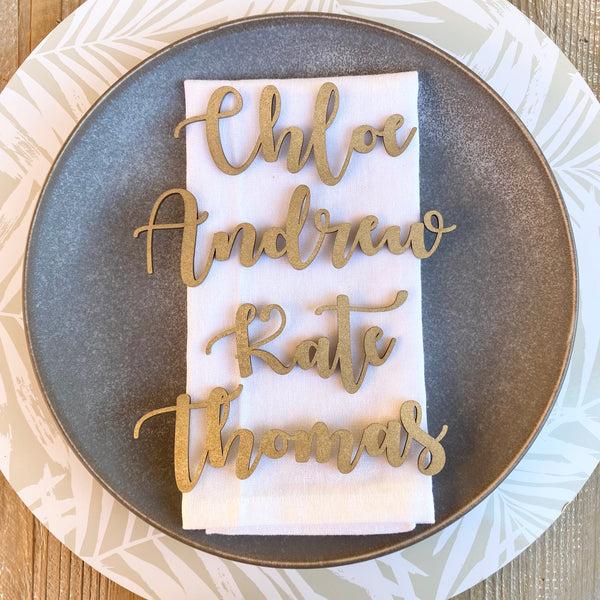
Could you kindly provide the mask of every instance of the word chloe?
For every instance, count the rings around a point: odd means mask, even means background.
[[[423,474],[433,476],[441,471],[446,461],[445,451],[440,442],[447,433],[447,425],[443,426],[441,431],[435,438],[421,429],[422,409],[418,402],[408,401],[402,403],[398,420],[389,420],[387,424],[373,423],[364,428],[356,451],[354,436],[349,430],[339,429],[330,434],[327,426],[322,422],[315,423],[309,432],[300,430],[290,433],[280,429],[272,429],[263,434],[253,459],[255,440],[254,434],[248,428],[234,431],[223,447],[222,431],[228,419],[231,401],[238,397],[243,389],[241,384],[230,394],[223,388],[214,388],[206,401],[192,403],[189,394],[178,395],[175,405],[151,411],[138,420],[134,430],[134,438],[138,439],[141,427],[146,420],[160,414],[175,412],[174,468],[177,487],[183,493],[191,491],[198,481],[207,462],[214,468],[220,468],[225,465],[234,444],[238,440],[237,454],[235,458],[235,474],[240,479],[246,479],[255,471],[262,456],[272,459],[279,459],[287,453],[289,446],[293,444],[296,462],[304,463],[309,460],[314,445],[316,460],[320,464],[329,461],[337,444],[337,468],[343,474],[348,474],[355,468],[364,452],[374,457],[385,455],[389,464],[394,467],[400,467],[408,457],[413,441],[423,446],[417,460],[418,468]],[[206,437],[200,461],[191,479],[188,449],[191,410],[205,409]]]
[[[274,132],[281,110],[281,96],[275,85],[266,85],[261,94],[258,113],[259,134],[253,149],[243,164],[235,165],[225,155],[219,125],[221,120],[233,117],[242,111],[243,101],[240,91],[230,86],[221,86],[213,92],[208,102],[206,114],[188,118],[178,123],[173,135],[178,138],[182,128],[191,123],[204,121],[208,148],[215,165],[225,174],[236,175],[245,171],[253,162],[261,150],[265,162],[275,162],[278,158],[285,140],[289,137],[289,147],[287,157],[287,168],[290,173],[297,173],[303,168],[312,154],[320,179],[329,186],[336,185],[344,176],[354,152],[365,154],[373,151],[380,137],[388,155],[396,157],[402,154],[409,146],[416,134],[416,127],[411,128],[402,143],[398,142],[398,131],[404,126],[404,116],[392,113],[385,121],[381,130],[369,125],[359,125],[353,130],[343,165],[337,175],[332,174],[327,152],[327,131],[334,121],[339,107],[339,92],[335,84],[329,82],[323,84],[317,93],[313,116],[313,129],[304,151],[305,133],[298,126],[290,126],[282,130],[276,141]],[[231,95],[234,99],[234,107],[223,111],[224,100]]]

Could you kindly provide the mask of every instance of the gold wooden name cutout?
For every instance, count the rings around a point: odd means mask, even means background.
[[[293,443],[296,462],[303,463],[308,461],[314,448],[316,462],[321,463],[329,462],[337,442],[337,467],[340,473],[347,474],[354,470],[364,451],[373,458],[384,455],[392,467],[400,467],[408,457],[413,441],[422,446],[417,461],[418,468],[423,474],[433,476],[441,471],[445,463],[445,451],[440,442],[447,433],[447,425],[443,426],[439,434],[433,437],[420,428],[422,409],[418,402],[408,401],[401,403],[398,420],[388,420],[387,424],[373,423],[364,428],[357,449],[352,432],[344,429],[337,430],[330,434],[327,425],[318,421],[309,431],[301,430],[290,433],[280,429],[272,429],[262,435],[254,457],[255,436],[249,429],[238,429],[232,433],[223,448],[222,432],[229,415],[231,401],[240,396],[243,386],[239,385],[230,395],[224,388],[214,388],[206,401],[192,403],[189,394],[178,395],[175,405],[151,411],[137,421],[134,431],[134,438],[138,439],[142,425],[149,419],[160,414],[175,412],[174,464],[177,487],[183,493],[191,491],[197,483],[207,462],[214,468],[224,467],[234,443],[239,441],[235,461],[235,474],[240,479],[246,479],[254,472],[263,456],[278,460],[288,452],[289,446]],[[191,410],[205,409],[206,437],[200,461],[191,479],[188,452]]]
[[[399,225],[388,226],[374,242],[373,237],[379,224],[378,217],[371,215],[364,217],[355,228],[349,223],[332,224],[328,209],[317,209],[314,219],[314,228],[320,233],[309,256],[302,257],[300,250],[300,240],[308,217],[311,195],[308,186],[300,185],[293,192],[290,200],[285,227],[276,226],[268,228],[263,232],[257,247],[258,236],[255,227],[249,223],[238,224],[231,232],[218,232],[213,234],[211,246],[200,274],[195,275],[194,260],[198,226],[208,220],[208,211],[198,214],[197,200],[189,190],[179,188],[166,191],[155,201],[148,224],[137,228],[133,235],[137,238],[142,233],[146,233],[146,260],[148,273],[153,274],[153,240],[155,231],[181,229],[182,233],[180,260],[180,273],[183,283],[189,287],[199,286],[206,278],[215,261],[227,261],[230,257],[236,240],[240,238],[240,264],[245,267],[251,267],[264,255],[272,259],[286,258],[294,270],[303,270],[313,263],[328,236],[333,238],[331,261],[334,267],[340,269],[346,266],[358,247],[366,256],[373,256],[385,249],[395,255],[400,255],[410,249],[415,257],[422,259],[430,257],[437,249],[444,234],[455,230],[455,224],[445,228],[443,216],[437,211],[431,210],[426,213],[422,222],[413,223],[404,237]],[[183,223],[156,223],[159,210],[168,198],[181,198],[184,210]],[[436,235],[428,249],[425,240],[426,231]]]
[[[329,461],[337,443],[337,468],[346,475],[354,469],[364,452],[373,457],[384,455],[391,466],[400,467],[408,457],[413,441],[422,446],[417,462],[418,470],[427,475],[435,475],[444,467],[446,457],[441,441],[448,431],[445,424],[436,438],[421,429],[422,408],[415,400],[401,403],[398,419],[365,426],[356,451],[354,435],[343,428],[330,434],[327,425],[319,421],[309,431],[299,430],[292,434],[280,429],[272,429],[262,434],[254,457],[255,435],[247,429],[234,430],[223,448],[222,433],[229,415],[231,401],[240,396],[244,386],[240,385],[231,393],[220,387],[213,389],[206,401],[192,402],[188,394],[179,395],[174,405],[150,411],[140,418],[134,428],[134,436],[137,440],[143,423],[157,415],[175,411],[174,467],[178,490],[188,492],[194,488],[207,462],[214,468],[224,467],[234,442],[239,441],[235,464],[237,478],[246,479],[254,472],[262,456],[276,460],[285,455],[292,443],[296,462],[307,462],[314,450],[317,463]],[[319,235],[312,249],[303,256],[300,247],[310,208],[311,193],[307,185],[298,185],[291,195],[285,225],[268,227],[260,236],[251,223],[240,223],[231,232],[215,232],[200,274],[195,272],[194,263],[198,227],[208,221],[208,211],[199,212],[196,197],[186,189],[169,189],[155,201],[148,223],[134,230],[134,238],[146,233],[146,261],[148,274],[154,273],[153,250],[154,232],[162,230],[181,230],[180,276],[185,286],[194,287],[205,281],[214,262],[230,260],[235,242],[239,239],[239,258],[241,266],[252,267],[263,255],[271,259],[286,258],[293,270],[304,270],[319,256],[324,245],[331,248],[331,264],[340,270],[349,262],[357,249],[367,256],[373,256],[385,249],[396,256],[410,250],[417,259],[429,258],[438,248],[443,235],[455,230],[455,225],[446,226],[439,211],[430,210],[405,233],[396,225],[387,226],[382,232],[376,232],[380,220],[374,215],[365,216],[355,227],[350,223],[334,223],[328,210],[321,208],[316,211],[312,225]],[[274,132],[281,110],[281,98],[276,86],[268,85],[262,91],[258,110],[259,132],[254,148],[243,163],[235,165],[227,158],[221,138],[220,120],[234,117],[242,110],[243,102],[240,92],[231,86],[222,86],[211,94],[205,114],[191,117],[179,122],[174,133],[176,139],[189,123],[204,122],[208,149],[215,164],[224,174],[237,175],[249,168],[260,152],[266,162],[277,162],[285,141],[289,141],[286,164],[289,172],[298,173],[312,156],[321,181],[330,186],[338,184],[345,174],[354,153],[366,154],[372,151],[380,138],[388,156],[399,157],[415,138],[416,127],[412,127],[400,143],[397,134],[405,123],[402,114],[389,115],[381,129],[368,125],[359,125],[353,130],[343,165],[337,174],[332,173],[327,153],[327,131],[335,119],[339,106],[339,91],[333,83],[324,83],[318,91],[313,114],[313,129],[306,145],[304,131],[295,125],[284,128],[276,139]],[[281,305],[269,304],[260,311],[251,303],[243,303],[235,313],[234,325],[214,335],[205,349],[208,355],[223,337],[234,336],[240,377],[249,377],[253,372],[253,359],[260,360],[275,373],[286,376],[296,366],[302,369],[315,368],[323,379],[339,372],[345,390],[352,395],[362,386],[369,366],[378,367],[386,362],[394,349],[396,338],[389,338],[380,351],[376,345],[383,339],[383,330],[375,325],[366,329],[362,341],[363,361],[358,374],[354,373],[350,313],[376,313],[399,309],[407,298],[409,292],[399,291],[391,303],[382,307],[352,306],[347,295],[339,294],[334,304],[320,306],[315,311],[317,315],[333,311],[337,321],[337,340],[331,357],[331,339],[324,337],[299,342],[287,363],[263,348],[285,331],[286,315]],[[191,410],[205,409],[206,437],[200,462],[191,479],[188,450]],[[184,212],[183,223],[156,223],[160,208],[168,198],[182,199]],[[268,322],[273,312],[279,315],[279,328],[263,339],[251,339],[250,327],[257,315],[261,321]],[[224,101],[231,95],[234,107],[223,109]],[[430,245],[426,245],[427,232],[434,235]]]
[[[245,171],[253,162],[261,150],[265,162],[276,162],[285,141],[289,137],[289,146],[286,163],[289,173],[298,173],[313,155],[319,178],[329,186],[336,185],[344,176],[354,152],[365,154],[370,152],[375,148],[378,138],[382,138],[385,150],[392,157],[400,156],[408,147],[416,134],[416,127],[412,127],[400,145],[397,139],[397,134],[404,124],[404,116],[397,114],[389,115],[381,130],[369,125],[360,125],[353,130],[344,163],[336,176],[331,172],[327,151],[327,130],[334,122],[339,106],[339,92],[334,83],[323,83],[317,94],[313,116],[313,130],[303,153],[305,134],[297,125],[284,128],[275,142],[274,132],[281,110],[281,96],[275,85],[266,85],[261,94],[258,113],[259,133],[254,147],[247,159],[241,165],[233,165],[226,156],[223,148],[219,126],[220,120],[234,117],[242,110],[243,100],[238,90],[230,86],[223,86],[214,91],[210,97],[205,114],[188,118],[178,124],[173,135],[178,138],[182,128],[191,123],[204,121],[207,145],[215,165],[225,174],[236,175]],[[236,100],[232,109],[222,110],[225,99],[231,95]]]
[[[363,335],[363,362],[357,379],[354,374],[352,354],[350,312],[374,313],[395,310],[404,303],[408,295],[407,291],[399,291],[391,304],[383,307],[363,307],[351,306],[347,295],[338,295],[336,304],[319,306],[314,313],[320,315],[328,311],[335,311],[337,319],[337,341],[333,358],[330,358],[331,343],[328,337],[320,337],[315,341],[310,339],[302,341],[297,345],[292,358],[287,365],[262,347],[277,338],[283,331],[286,325],[286,314],[282,307],[276,304],[270,304],[261,311],[259,317],[261,321],[268,322],[273,311],[278,312],[280,319],[280,327],[265,339],[251,343],[249,333],[249,327],[256,317],[257,311],[256,307],[249,303],[242,304],[236,312],[235,325],[213,337],[207,345],[206,353],[210,354],[215,343],[224,337],[234,334],[236,343],[236,356],[241,377],[248,377],[253,373],[252,360],[253,356],[263,361],[271,370],[280,375],[286,375],[296,366],[306,371],[315,366],[321,378],[329,378],[338,368],[345,390],[349,393],[355,393],[362,385],[369,365],[380,366],[386,362],[395,346],[396,338],[391,338],[380,355],[376,343],[383,338],[383,329],[374,326],[367,329]]]

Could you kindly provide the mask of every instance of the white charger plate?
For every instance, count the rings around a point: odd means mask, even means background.
[[[0,159],[4,201],[0,211],[4,242],[0,249],[0,348],[10,369],[0,370],[5,399],[0,409],[1,468],[25,502],[57,537],[98,570],[146,598],[264,597],[268,598],[363,597],[367,589],[370,597],[446,598],[470,587],[516,556],[556,518],[565,502],[570,501],[595,467],[598,448],[597,356],[600,331],[593,314],[598,302],[595,250],[598,246],[600,172],[600,123],[598,102],[556,47],[515,9],[504,2],[477,0],[452,7],[443,2],[417,2],[374,5],[370,3],[253,3],[250,10],[229,0],[199,8],[192,1],[176,0],[165,3],[153,1],[88,2],[56,29],[28,59],[0,96],[3,150]],[[193,549],[147,526],[105,492],[74,456],[56,426],[35,383],[23,330],[20,300],[23,254],[32,213],[42,184],[66,137],[95,99],[119,77],[152,52],[192,32],[226,20],[285,10],[316,10],[362,17],[394,26],[420,36],[460,59],[495,88],[520,116],[544,152],[561,187],[570,216],[578,253],[580,280],[580,315],[573,354],[563,387],[549,421],[523,461],[502,485],[467,516],[430,538],[385,558],[333,569],[283,570],[255,567],[223,560]]]

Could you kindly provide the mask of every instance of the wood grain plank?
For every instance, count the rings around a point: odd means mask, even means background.
[[[30,51],[32,51],[56,26],[62,20],[62,0],[36,0],[31,2],[31,6],[30,29],[31,33],[30,38]]]
[[[32,595],[33,536],[34,520],[31,514],[2,476],[2,483],[0,487],[0,512],[3,516],[2,533],[0,540],[0,598],[30,600]]]
[[[60,544],[59,563],[60,567],[59,574],[59,600],[69,600],[71,596],[71,559],[72,555],[66,546]],[[78,592],[74,589],[74,593]]]
[[[60,568],[61,544],[53,535],[49,535],[47,540],[46,553],[47,566],[46,579],[46,600],[63,600],[60,596]]]
[[[31,0],[18,0],[18,47],[17,45],[18,61],[19,65],[24,61],[31,51]]]
[[[107,589],[106,600],[141,600],[138,596],[127,590],[119,586],[115,583],[109,580]],[[105,600],[103,596],[101,600]]]
[[[0,18],[0,90],[4,87],[9,79],[19,66],[18,45],[18,0],[7,0],[3,5],[2,18]]]
[[[100,595],[100,574],[87,565],[86,565],[84,573],[84,582],[81,600],[101,600]]]
[[[42,526],[36,518],[34,525],[33,550],[33,600],[46,600],[47,563],[47,550],[49,533],[47,529]]]
[[[64,19],[70,14],[77,8],[83,4],[84,0],[62,0],[61,5],[61,9],[62,19]]]
[[[75,598],[81,598],[83,589],[83,561],[72,553],[70,559],[70,570],[69,585],[70,599]]]

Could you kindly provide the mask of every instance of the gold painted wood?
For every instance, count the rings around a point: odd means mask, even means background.
[[[457,600],[595,600],[600,598],[600,470],[597,469],[575,500],[567,507],[558,521],[527,550],[506,567],[472,589],[457,596]],[[138,596],[125,590],[94,571],[55,539],[31,514],[4,478],[0,474],[0,600],[138,600]],[[596,95],[600,97],[600,0],[510,0],[513,4],[533,20],[559,45],[582,74]],[[4,87],[9,79],[36,44],[60,21],[81,4],[81,0],[0,0],[0,89]]]

